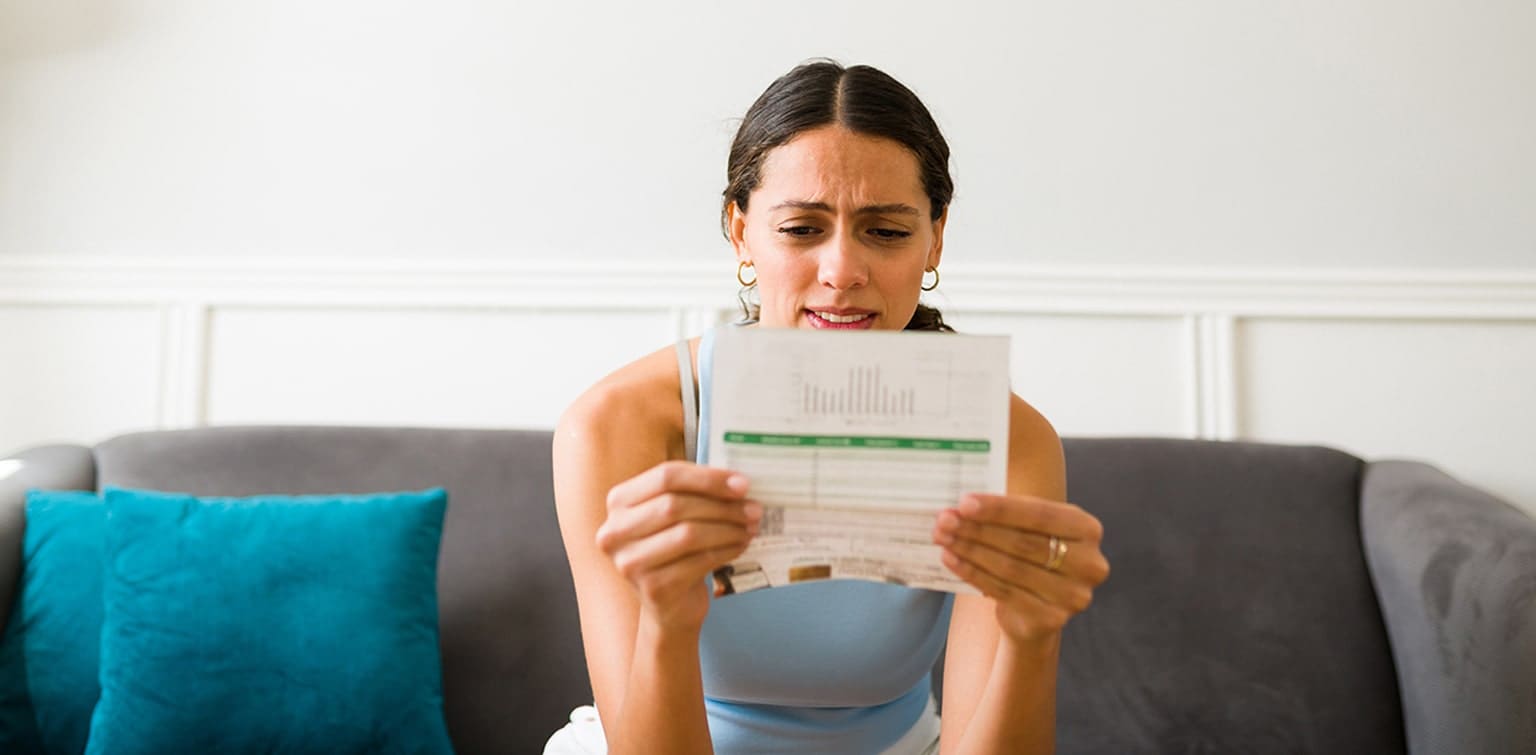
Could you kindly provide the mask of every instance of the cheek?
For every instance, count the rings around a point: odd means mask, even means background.
[[[759,278],[759,286],[765,295],[781,299],[792,298],[798,295],[803,288],[815,279],[814,266],[806,264],[804,260],[778,254],[760,255],[761,262],[756,265]]]
[[[893,265],[887,269],[883,278],[892,295],[903,295],[910,290],[912,296],[917,296],[918,288],[922,282],[926,265],[922,263],[914,263],[913,259],[909,258],[898,265]]]

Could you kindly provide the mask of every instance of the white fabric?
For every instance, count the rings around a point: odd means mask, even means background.
[[[544,755],[607,755],[606,740],[595,706],[585,705],[577,708],[570,714],[570,722],[554,734],[547,742],[544,751]]]
[[[595,706],[579,706],[572,712],[569,723],[553,735],[545,746],[544,755],[607,755],[606,738]],[[938,752],[940,729],[940,720],[935,711],[934,701],[930,698],[923,714],[909,731],[898,741],[879,755],[932,755]]]

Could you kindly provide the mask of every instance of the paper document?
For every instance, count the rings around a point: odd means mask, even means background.
[[[715,574],[717,592],[726,594],[819,579],[854,578],[959,593],[977,592],[945,568],[931,536],[938,510],[952,506],[967,492],[1005,492],[1010,398],[1007,337],[917,332],[828,333],[788,329],[732,328],[719,331],[713,347],[708,424],[708,463],[744,472],[752,480],[749,496],[765,507],[760,531],[744,555]]]

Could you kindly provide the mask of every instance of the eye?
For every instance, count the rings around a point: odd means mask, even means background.
[[[891,241],[903,239],[910,237],[912,233],[908,231],[886,228],[876,228],[869,229],[869,233],[882,240],[889,240]]]
[[[787,235],[804,237],[819,233],[819,229],[811,226],[800,225],[798,226],[791,226],[781,227],[777,229],[778,233]]]

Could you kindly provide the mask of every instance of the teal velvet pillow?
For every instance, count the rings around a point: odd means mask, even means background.
[[[102,622],[102,556],[106,523],[106,506],[94,492],[34,490],[27,490],[21,573],[11,613],[0,641],[0,754],[83,753],[93,708],[99,695],[98,676],[99,629]]]
[[[92,719],[87,753],[121,755],[140,753],[452,753],[443,715],[437,626],[436,565],[447,494],[442,489],[374,495],[199,497],[110,487],[105,492],[108,515],[100,671],[101,697]]]

